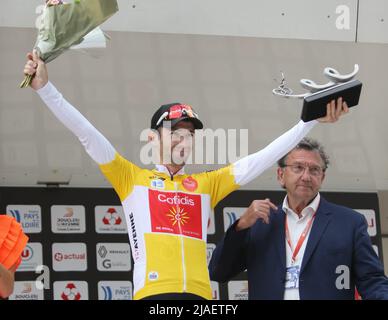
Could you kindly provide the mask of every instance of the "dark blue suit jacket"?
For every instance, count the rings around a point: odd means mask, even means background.
[[[320,203],[308,240],[301,268],[299,288],[300,299],[354,299],[355,295],[354,288],[356,287],[363,299],[388,299],[388,280],[384,274],[383,266],[372,246],[367,230],[367,224],[365,218],[360,214],[348,208],[330,203],[321,197]],[[259,220],[251,228],[238,232],[234,228],[237,222],[230,227],[223,239],[218,245],[209,264],[210,278],[216,281],[225,282],[246,269],[248,273],[249,299],[269,299],[278,300],[283,299],[286,273],[285,214],[281,208],[271,213],[270,221],[268,225]],[[349,271],[349,284],[348,289],[337,289],[337,285],[345,284],[344,279],[347,275],[343,268],[338,266],[347,266]]]

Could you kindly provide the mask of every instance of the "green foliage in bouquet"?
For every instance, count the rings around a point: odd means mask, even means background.
[[[55,2],[55,4],[46,6],[43,13],[41,26],[39,27],[37,39],[35,46],[39,56],[45,63],[50,62],[72,46],[81,43],[84,37],[91,31],[100,25],[118,11],[117,0],[75,0],[70,3]],[[33,76],[27,75],[19,87],[23,88],[29,86],[32,80]]]

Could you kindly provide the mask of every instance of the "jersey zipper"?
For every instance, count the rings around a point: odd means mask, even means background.
[[[183,292],[186,292],[186,280],[187,282],[186,275],[185,258],[184,243],[183,234],[181,226],[181,221],[178,221],[178,225],[180,236],[181,250],[182,258],[182,262],[183,282]],[[174,182],[175,192],[176,196],[178,196],[178,186],[177,182]],[[180,214],[179,215],[181,214],[180,211],[179,205],[177,203],[176,208],[176,212]]]

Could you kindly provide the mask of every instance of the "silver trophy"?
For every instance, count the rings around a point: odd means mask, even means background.
[[[358,104],[362,86],[362,83],[354,78],[357,74],[359,70],[358,64],[355,64],[353,72],[343,75],[333,68],[329,67],[325,68],[323,73],[330,81],[325,84],[318,84],[311,80],[307,79],[301,79],[300,82],[302,87],[309,92],[294,94],[293,90],[287,87],[284,75],[282,72],[282,79],[279,86],[272,90],[273,94],[287,98],[292,98],[303,99],[304,101],[301,118],[305,121],[308,121],[322,117],[326,115],[326,105],[332,100],[342,97],[349,107],[354,106]]]

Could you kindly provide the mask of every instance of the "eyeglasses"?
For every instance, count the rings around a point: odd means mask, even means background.
[[[174,105],[169,108],[169,110],[163,113],[157,122],[156,125],[157,126],[164,120],[171,120],[180,118],[184,116],[186,116],[190,118],[198,118],[198,115],[193,111],[192,106],[179,104],[180,105]]]
[[[309,173],[312,176],[317,177],[321,176],[324,170],[322,167],[318,166],[309,166],[301,164],[293,164],[291,165],[285,165],[282,167],[289,167],[293,173],[298,174],[298,175],[304,173],[307,168]]]

